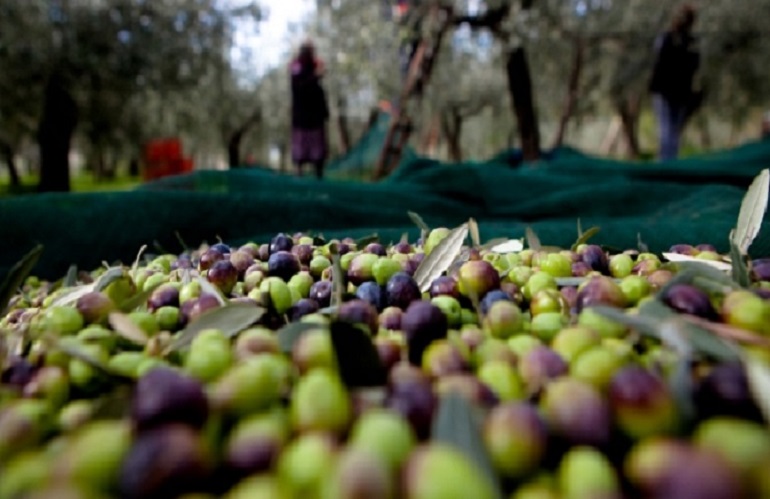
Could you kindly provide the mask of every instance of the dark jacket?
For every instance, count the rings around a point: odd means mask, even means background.
[[[695,38],[689,35],[667,32],[658,41],[658,51],[649,88],[651,92],[660,94],[673,102],[685,103],[693,98],[693,82],[700,63],[700,58],[697,48]]]
[[[291,79],[292,114],[291,119],[292,127],[297,128],[310,129],[322,127],[329,118],[329,111],[326,96],[319,77],[316,73],[314,68],[302,68],[296,60],[290,65]]]

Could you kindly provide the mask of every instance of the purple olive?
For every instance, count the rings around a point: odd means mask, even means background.
[[[420,289],[413,277],[403,272],[398,272],[391,277],[386,284],[385,293],[385,305],[398,307],[404,310],[414,301],[420,300],[422,296]]]
[[[138,431],[142,431],[172,423],[186,424],[194,428],[201,428],[207,419],[209,408],[208,401],[202,385],[199,381],[173,369],[162,367],[156,367],[144,374],[137,382],[131,405],[131,416]]]
[[[310,288],[309,294],[309,298],[312,299],[318,303],[320,307],[328,307],[330,304],[333,287],[332,281],[327,280],[321,280],[313,283]]]
[[[288,282],[292,276],[300,272],[300,262],[295,255],[288,251],[278,251],[271,253],[271,254],[268,260],[268,275],[271,276],[279,277],[286,282]]]
[[[414,301],[406,310],[401,320],[401,328],[405,335],[408,347],[408,361],[416,366],[422,365],[423,354],[430,344],[435,341],[446,338],[448,333],[448,323],[447,318],[440,308],[427,301]]]
[[[289,252],[292,248],[294,244],[293,239],[285,234],[280,233],[273,237],[269,245],[269,255],[273,254],[280,251],[284,251]]]
[[[718,314],[709,297],[704,291],[692,285],[686,284],[673,284],[661,297],[662,301],[670,307],[679,312],[696,316],[711,320],[718,320]]]
[[[443,295],[447,295],[459,299],[460,295],[457,282],[455,278],[450,276],[440,276],[433,280],[429,289],[429,293],[431,298]]]

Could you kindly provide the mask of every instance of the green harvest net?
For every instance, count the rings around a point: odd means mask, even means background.
[[[351,236],[355,238],[377,233],[383,242],[397,241],[406,232],[413,241],[420,233],[407,216],[408,210],[420,214],[431,227],[456,226],[473,216],[479,222],[482,239],[502,237],[521,238],[530,225],[545,245],[569,246],[576,240],[578,218],[583,228],[599,225],[601,232],[591,241],[616,248],[636,248],[640,239],[653,251],[664,251],[675,243],[712,243],[719,251],[728,252],[728,234],[736,222],[743,196],[752,179],[770,163],[770,142],[755,142],[733,149],[665,163],[632,163],[592,157],[568,148],[551,151],[539,163],[520,163],[518,151],[505,151],[488,161],[451,164],[425,159],[409,151],[396,172],[380,183],[291,177],[260,168],[225,171],[204,171],[156,180],[129,192],[27,195],[0,200],[0,276],[38,242],[46,247],[34,273],[47,278],[60,278],[73,263],[83,270],[119,260],[130,264],[143,244],[152,252],[175,252],[220,238],[227,243],[264,242],[279,232],[307,231],[327,238]],[[370,173],[378,155],[382,129],[373,128],[348,155],[329,165],[330,173],[347,169]],[[766,223],[751,248],[753,256],[770,256],[770,229]]]

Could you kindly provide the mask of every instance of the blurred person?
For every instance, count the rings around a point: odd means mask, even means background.
[[[328,154],[328,147],[326,127],[329,117],[328,102],[321,81],[324,74],[324,62],[317,57],[314,43],[310,40],[306,40],[301,45],[296,56],[289,65],[291,82],[291,153],[298,175],[302,176],[304,165],[311,164],[318,179],[323,178],[324,169]]]
[[[701,103],[703,95],[694,89],[695,76],[700,65],[700,55],[692,31],[696,18],[696,9],[690,4],[685,4],[676,11],[668,30],[657,37],[655,46],[656,57],[649,89],[652,94],[653,104],[659,127],[659,159],[664,160],[674,159],[678,156],[682,132],[687,121]]]

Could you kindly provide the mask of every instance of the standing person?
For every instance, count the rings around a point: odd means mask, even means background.
[[[660,141],[659,158],[664,161],[678,157],[681,134],[688,119],[699,105],[703,94],[693,89],[695,76],[700,64],[700,57],[692,31],[696,18],[695,8],[689,4],[685,4],[676,13],[668,30],[656,39],[656,59],[649,88],[652,94],[654,110],[658,120]]]
[[[292,159],[297,169],[297,174],[301,177],[304,164],[313,164],[317,178],[323,178],[323,172],[328,153],[326,126],[329,116],[328,102],[321,81],[324,71],[324,64],[316,55],[314,44],[309,40],[302,43],[297,55],[290,63],[291,91],[291,145]]]

